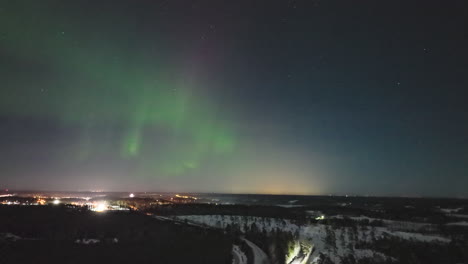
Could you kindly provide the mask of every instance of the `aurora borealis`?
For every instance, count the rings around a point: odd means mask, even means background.
[[[110,155],[134,166],[134,177],[158,175],[173,176],[198,168],[205,157],[212,155],[227,155],[235,149],[235,137],[230,124],[218,116],[217,105],[208,101],[199,91],[192,67],[188,65],[186,71],[180,73],[170,70],[172,57],[168,58],[156,51],[148,58],[147,47],[153,45],[155,50],[159,43],[157,37],[153,42],[140,45],[129,39],[136,26],[122,31],[116,29],[132,23],[128,20],[121,21],[119,25],[107,25],[102,36],[95,37],[97,31],[91,31],[81,24],[84,20],[69,18],[69,12],[76,9],[72,6],[59,6],[57,10],[64,11],[61,15],[46,18],[57,6],[33,2],[27,4],[10,2],[4,11],[18,11],[21,15],[15,12],[6,12],[2,18],[8,37],[4,43],[5,50],[15,59],[32,61],[33,67],[42,67],[27,83],[21,82],[15,87],[6,88],[2,97],[2,113],[26,117],[50,119],[63,127],[73,126],[78,134],[75,144],[64,151],[72,160],[83,161],[92,159],[98,155]],[[88,26],[98,25],[100,17],[93,17]],[[102,130],[109,134],[96,136]],[[158,142],[150,142],[156,137],[162,139]],[[39,75],[48,75],[46,80]],[[141,51],[137,47],[145,47]],[[44,61],[47,66],[42,68]]]
[[[468,156],[466,104],[462,100],[468,80],[462,61],[467,59],[467,39],[460,25],[464,18],[456,3],[447,3],[442,9],[430,2],[424,12],[416,7],[399,1],[381,6],[365,1],[367,8],[338,1],[242,1],[238,3],[219,1],[34,1],[2,0],[0,4],[0,68],[1,72],[0,109],[0,187],[78,190],[142,190],[262,193],[409,195],[467,195],[467,170],[464,164]],[[401,9],[401,20],[395,23],[389,13]]]

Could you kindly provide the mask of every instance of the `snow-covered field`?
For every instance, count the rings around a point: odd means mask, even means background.
[[[464,209],[462,208],[440,208],[439,210],[445,214],[446,216],[463,219],[468,219],[468,215],[466,214],[460,214],[459,212]]]
[[[447,216],[458,218],[461,218],[468,219],[468,215],[464,214],[447,214]]]
[[[14,234],[10,233],[0,233],[0,241],[16,241],[22,239],[22,238]]]
[[[468,226],[468,222],[466,221],[459,221],[461,222],[457,222],[447,223],[447,225],[456,226]]]
[[[400,221],[384,219],[374,218],[369,217],[360,215],[362,216],[346,216],[346,217],[347,218],[356,221],[368,220],[369,222],[376,221],[382,221],[383,224],[387,227],[393,230],[397,230],[414,231],[425,229],[429,229],[435,225],[428,223],[409,222],[407,221]],[[345,216],[339,215],[335,215],[337,216],[331,216],[328,218],[340,219],[344,219],[345,217]]]
[[[178,220],[185,221],[201,225],[223,229],[229,225],[232,227],[236,226],[241,232],[245,232],[247,228],[251,228],[254,224],[261,231],[271,232],[276,229],[293,234],[298,235],[297,241],[306,241],[312,245],[314,249],[307,263],[317,263],[320,253],[327,254],[334,263],[340,263],[342,257],[352,254],[356,258],[362,258],[379,256],[384,259],[389,258],[381,253],[366,249],[354,250],[355,244],[359,242],[370,242],[386,237],[395,237],[412,241],[440,243],[449,243],[450,239],[434,235],[427,235],[413,232],[393,231],[385,227],[359,227],[355,229],[348,227],[331,227],[323,224],[305,225],[298,225],[289,220],[285,219],[268,218],[244,216],[224,215],[187,215],[183,216],[174,216]],[[292,260],[292,256],[287,256],[287,259]],[[330,241],[329,236],[335,238]]]
[[[456,213],[462,210],[464,208],[440,208],[439,210],[442,212],[447,214]]]
[[[101,242],[99,239],[89,239],[83,238],[85,239],[77,239],[76,238],[75,243],[80,244],[88,245],[97,244]]]

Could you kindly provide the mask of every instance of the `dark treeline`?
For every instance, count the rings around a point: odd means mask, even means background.
[[[275,218],[296,219],[305,218],[306,214],[304,210],[292,208],[285,208],[276,206],[256,205],[226,205],[204,204],[173,204],[169,205],[158,205],[144,210],[147,212],[162,215],[215,215],[213,214],[222,215],[238,215],[247,216],[270,217]]]

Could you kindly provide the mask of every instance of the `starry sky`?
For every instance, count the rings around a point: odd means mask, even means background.
[[[468,197],[468,5],[466,1],[282,0],[199,1],[89,0],[72,1],[54,0],[0,0],[0,188],[58,190],[157,191],[299,194],[340,194]]]

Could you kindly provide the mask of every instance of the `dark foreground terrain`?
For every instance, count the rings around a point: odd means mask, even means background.
[[[60,206],[0,206],[0,233],[4,234],[0,241],[0,263],[231,263],[231,254],[232,242],[229,236],[223,235],[221,231],[208,229],[204,230],[194,227],[158,221],[148,216],[133,212],[111,212],[99,213]]]
[[[108,203],[124,206],[126,210],[95,212],[88,207],[62,201],[61,204],[29,205],[26,198],[9,196],[4,198],[0,207],[0,263],[157,263],[166,264],[189,263],[218,264],[222,263],[245,264],[401,264],[468,264],[468,201],[461,199],[437,199],[346,197],[239,196],[234,199],[244,201],[240,203],[226,202],[222,197],[204,198],[205,202],[159,202],[154,198],[113,199],[108,197]]]

